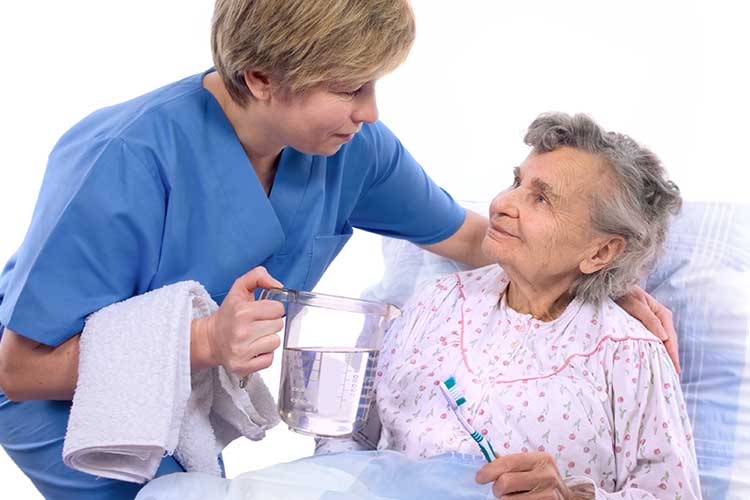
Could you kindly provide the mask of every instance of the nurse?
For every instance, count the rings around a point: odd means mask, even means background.
[[[256,287],[284,286],[310,290],[352,234],[352,227],[409,240],[442,255],[478,266],[488,263],[478,251],[486,229],[486,219],[463,209],[432,181],[387,127],[378,121],[374,84],[404,60],[414,40],[414,19],[407,0],[217,0],[212,25],[212,47],[215,69],[193,75],[130,101],[94,112],[65,134],[52,151],[33,218],[25,240],[0,276],[0,417],[0,444],[46,498],[110,499],[133,498],[141,485],[93,477],[67,468],[62,462],[62,446],[77,375],[78,341],[86,316],[108,305],[180,280],[197,280],[222,307],[211,317],[194,321],[191,333],[191,365],[194,370],[221,364],[242,377],[271,365],[284,309],[278,302],[252,300]],[[629,297],[628,310],[665,338],[664,329],[673,332],[668,316],[663,327],[657,318],[669,312],[639,291]],[[164,457],[158,475],[183,470],[172,457]]]

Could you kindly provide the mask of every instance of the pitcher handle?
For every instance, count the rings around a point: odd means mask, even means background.
[[[293,298],[294,291],[283,288],[269,288],[267,289],[261,289],[261,292],[259,296],[259,300],[274,300],[284,302],[288,302],[291,296]]]
[[[273,300],[287,303],[294,292],[290,290],[283,288],[271,288],[267,289],[261,289],[258,300]],[[243,389],[246,387],[249,376],[246,376],[239,380],[239,387]]]

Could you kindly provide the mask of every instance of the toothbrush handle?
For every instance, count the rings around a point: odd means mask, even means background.
[[[498,457],[492,446],[491,441],[490,443],[489,439],[485,439],[492,455],[493,459],[497,459]]]

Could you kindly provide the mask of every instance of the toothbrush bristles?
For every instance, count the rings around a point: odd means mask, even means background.
[[[450,396],[457,406],[460,406],[467,402],[463,396],[458,390],[456,385],[455,378],[451,376],[443,382],[444,387],[446,388]]]

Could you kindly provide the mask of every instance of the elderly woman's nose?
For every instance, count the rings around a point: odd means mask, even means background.
[[[518,215],[518,209],[513,195],[514,191],[512,190],[506,190],[497,195],[493,200],[490,207],[490,217],[494,215],[503,215],[516,218]]]

